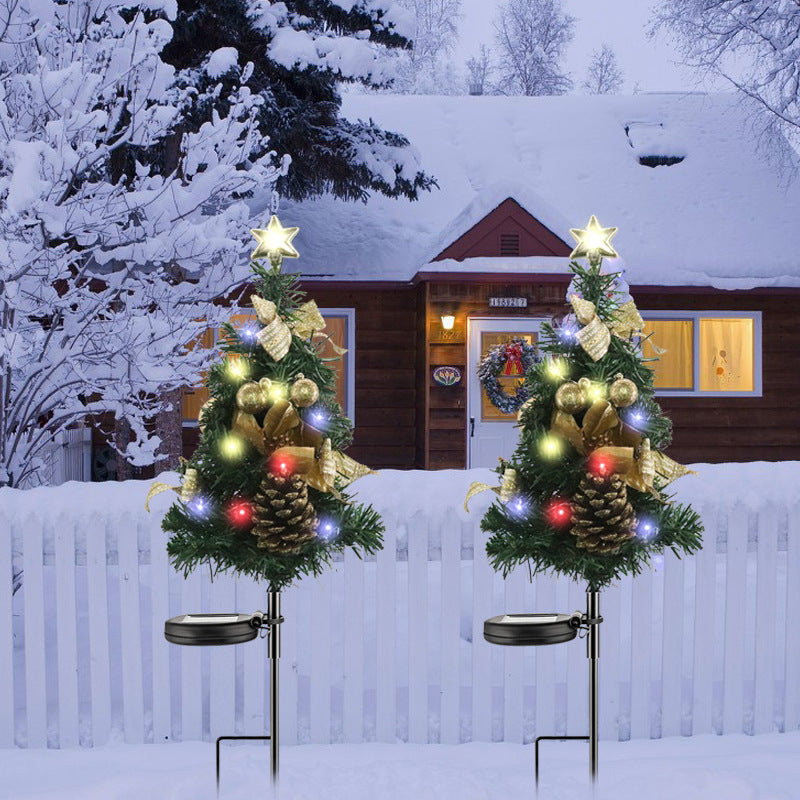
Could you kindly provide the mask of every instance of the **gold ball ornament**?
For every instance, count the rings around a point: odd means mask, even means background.
[[[570,414],[574,414],[584,409],[587,404],[586,394],[579,384],[571,381],[565,383],[560,386],[556,393],[555,398],[556,405],[560,410]]]
[[[312,405],[319,399],[319,389],[317,385],[313,380],[305,378],[301,372],[290,388],[290,401],[297,407],[307,407]]]
[[[253,381],[248,381],[239,388],[236,394],[236,403],[238,408],[250,414],[256,414],[266,409],[268,404],[268,400],[260,384]]]
[[[617,373],[613,382],[609,390],[609,397],[611,401],[616,407],[621,408],[627,407],[635,403],[638,397],[638,390],[634,382],[624,377],[621,373]]]

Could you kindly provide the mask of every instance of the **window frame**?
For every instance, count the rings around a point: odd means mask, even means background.
[[[347,359],[345,369],[345,404],[344,413],[351,421],[355,429],[355,352],[356,348],[355,325],[355,308],[335,307],[317,307],[322,317],[338,317],[346,319],[346,339],[344,346],[347,351]]]
[[[346,339],[345,346],[348,358],[345,371],[345,415],[355,424],[355,308],[328,308],[318,307],[320,314],[324,316],[346,318]],[[181,407],[181,425],[188,428],[199,427],[198,419],[189,419],[183,418],[183,412]],[[220,328],[216,327],[212,329],[212,347],[216,348],[219,341]]]
[[[640,310],[639,312],[643,319],[682,321],[692,320],[692,344],[693,348],[692,383],[695,388],[691,390],[655,388],[655,395],[665,397],[702,397],[706,398],[729,397],[763,397],[762,311],[756,311],[676,310]],[[700,369],[700,322],[702,318],[721,319],[751,319],[753,323],[753,390],[748,392],[744,391],[703,391],[699,389]]]

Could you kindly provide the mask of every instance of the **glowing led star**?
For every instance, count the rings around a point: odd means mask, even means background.
[[[279,260],[284,257],[296,258],[300,255],[291,242],[300,229],[296,227],[288,228],[283,228],[277,217],[273,214],[266,229],[252,229],[251,232],[258,242],[258,245],[251,255],[252,260],[267,257],[270,261]]]
[[[605,228],[601,227],[596,217],[592,215],[586,229],[569,229],[578,244],[569,256],[573,258],[587,257],[591,260],[601,257],[609,257],[616,258],[618,254],[610,243],[610,241],[619,229],[615,227]]]

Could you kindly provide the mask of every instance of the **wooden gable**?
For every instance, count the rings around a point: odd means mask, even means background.
[[[450,244],[432,260],[436,261],[446,259],[462,260],[470,257],[525,256],[569,256],[572,249],[512,198],[508,197],[480,221]]]

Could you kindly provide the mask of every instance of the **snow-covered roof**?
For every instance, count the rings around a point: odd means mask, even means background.
[[[284,224],[299,225],[297,270],[310,277],[358,280],[409,280],[419,271],[490,271],[566,273],[565,258],[471,259],[430,263],[434,257],[509,196],[571,246],[570,227],[584,227],[592,213],[605,225],[620,228],[614,242],[630,284],[699,285],[730,289],[776,286],[800,286],[800,249],[794,246],[800,214],[800,178],[787,179],[761,152],[739,99],[729,95],[648,94],[631,96],[516,97],[345,95],[342,113],[349,118],[373,119],[384,128],[404,134],[419,152],[423,169],[437,178],[439,188],[422,194],[417,202],[374,195],[367,204],[339,201],[329,196],[301,203],[283,202],[280,214]],[[685,156],[674,165],[650,167],[639,163],[639,156]]]

